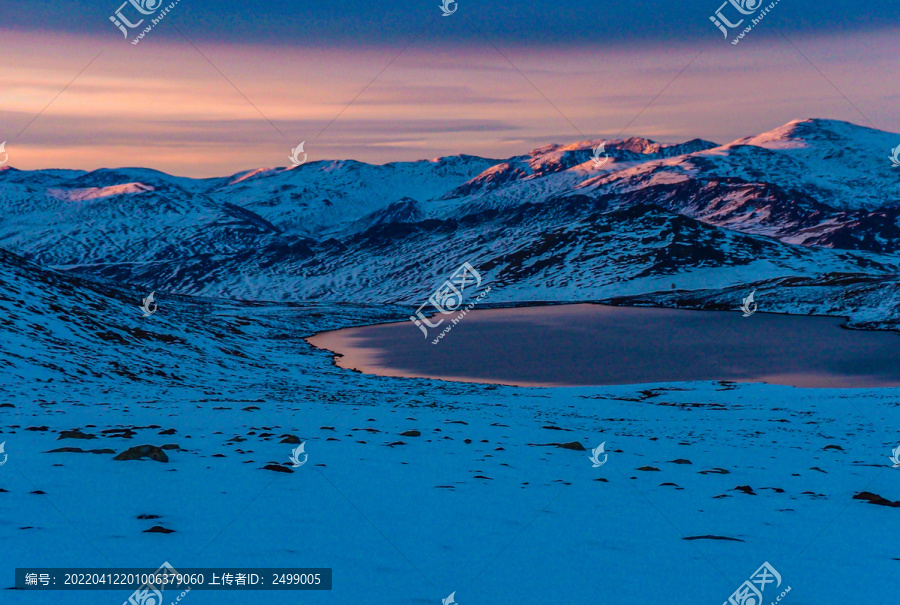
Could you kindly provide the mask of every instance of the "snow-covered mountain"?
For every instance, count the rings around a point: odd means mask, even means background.
[[[57,390],[59,381],[82,385],[103,384],[105,389],[127,385],[130,390],[180,388],[189,391],[215,374],[220,387],[236,395],[262,383],[278,391],[285,378],[283,364],[289,360],[308,359],[310,347],[299,339],[313,332],[360,323],[361,314],[374,322],[396,316],[401,310],[363,306],[278,304],[205,299],[157,294],[157,309],[149,322],[139,306],[148,293],[41,267],[7,251],[0,250],[0,366],[3,378],[1,392]]]
[[[897,446],[887,427],[897,426],[898,409],[891,389],[812,389],[715,381],[601,387],[529,388],[381,377],[339,369],[299,337],[324,329],[384,321],[402,311],[327,303],[319,306],[207,300],[163,294],[156,315],[143,319],[138,306],[143,292],[37,266],[7,252],[0,252],[0,441],[6,445],[0,477],[0,539],[10,554],[2,559],[4,605],[30,605],[37,601],[28,590],[11,590],[15,567],[177,566],[221,568],[327,566],[335,570],[330,603],[371,601],[373,581],[383,602],[410,605],[442,599],[453,590],[492,603],[608,601],[621,604],[666,602],[675,605],[721,602],[763,561],[770,561],[809,603],[827,603],[835,595],[853,595],[851,602],[880,603],[891,593],[899,552],[890,537],[900,529],[896,508],[900,492],[887,455]],[[263,592],[220,591],[223,605],[273,603]],[[67,591],[66,605],[97,605],[95,591]],[[288,459],[297,443],[305,443],[310,463],[296,468]],[[610,456],[598,469],[586,454],[603,442]],[[131,461],[122,455],[151,447],[166,457]],[[610,568],[617,577],[641,577],[650,566],[655,571],[639,583],[608,581]],[[122,589],[104,601],[125,603],[132,589]]]
[[[836,120],[797,120],[768,132],[720,146],[700,139],[667,146],[642,138],[606,142],[599,163],[592,158],[600,140],[542,147],[526,155],[500,160],[463,156],[377,166],[351,161],[312,162],[298,167],[253,170],[224,178],[190,180],[145,169],[22,172],[11,168],[0,170],[0,247],[43,265],[169,293],[255,300],[411,302],[423,299],[464,260],[476,265],[495,287],[497,302],[548,300],[593,300],[667,292],[725,292],[750,285],[772,287],[771,302],[783,301],[785,308],[844,313],[867,323],[892,322],[896,311],[892,285],[900,267],[900,171],[893,170],[886,156],[900,136]],[[865,295],[864,309],[843,308],[829,292],[796,289],[797,280],[818,280],[843,293],[851,282],[889,284]]]
[[[493,288],[484,305],[530,301],[585,301],[734,310],[752,286],[761,311],[847,315],[856,326],[897,328],[900,290],[897,244],[897,178],[885,157],[897,136],[836,122],[804,121],[755,137],[756,143],[660,145],[643,139],[605,142],[609,159],[596,167],[591,158],[599,141],[545,147],[506,161],[463,157],[385,166],[330,161],[196,181],[144,169],[0,171],[0,431],[4,449],[1,480],[4,604],[32,605],[28,590],[10,590],[14,568],[155,566],[237,568],[325,566],[335,569],[330,602],[434,603],[456,590],[461,603],[581,602],[693,604],[726,600],[764,560],[776,566],[795,602],[885,602],[896,571],[899,492],[889,461],[900,416],[893,389],[812,389],[715,381],[599,387],[529,388],[375,376],[341,369],[301,337],[337,328],[405,319],[462,261],[471,261]],[[272,602],[263,592],[219,591],[220,605]],[[96,605],[94,591],[67,591],[68,605]],[[297,444],[305,444],[310,463],[298,468],[287,460]],[[158,311],[145,319],[138,305],[154,289]],[[592,465],[587,454],[601,443],[608,447],[603,467]],[[153,460],[127,459],[148,448],[156,451]],[[126,601],[130,589],[109,596]]]

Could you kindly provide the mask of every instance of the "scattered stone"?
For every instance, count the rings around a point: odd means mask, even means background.
[[[391,447],[399,445],[406,445],[406,443],[401,441],[397,441],[387,444],[388,447]]]
[[[759,489],[770,489],[776,492],[777,493],[784,493],[785,490],[781,488],[767,487],[762,487]]]
[[[301,440],[297,437],[293,435],[282,435],[283,439],[279,443],[288,444],[300,444]]]
[[[332,426],[323,426],[319,428],[321,429],[319,430],[326,430],[335,431],[335,428]]]
[[[700,471],[699,474],[731,474],[728,470],[716,467],[711,470]]]
[[[824,447],[823,450],[827,450],[832,449],[842,451],[844,451],[842,447],[838,445],[833,444],[829,444]]]
[[[504,427],[508,428],[510,426],[508,425],[497,423],[491,423],[491,425],[489,426]]]
[[[59,436],[56,440],[67,439],[97,439],[96,435],[84,433],[78,429],[73,430],[60,432]]]
[[[131,429],[122,428],[120,429],[109,429],[100,432],[110,438],[119,438],[130,439],[137,433]]]
[[[567,431],[571,432],[571,429],[565,429],[558,426],[552,425],[548,425],[546,426],[542,426],[543,429],[551,430],[566,431]]]
[[[332,437],[330,437],[325,440],[327,441],[340,441],[340,439]]]
[[[149,520],[161,518],[159,515],[147,514],[142,514],[137,516],[137,519],[142,520]]]
[[[154,526],[146,530],[142,533],[160,533],[167,534],[174,533],[175,530],[168,529],[161,526]]]
[[[749,485],[745,485],[741,486],[737,486],[731,491],[741,491],[746,494],[751,495],[757,495]]]
[[[636,470],[641,471],[660,471],[660,469],[652,466],[645,465],[636,469]]]
[[[176,433],[176,429],[172,428],[166,430],[158,431],[158,435],[172,435]]]
[[[468,423],[464,421],[459,420],[455,420],[449,421],[445,421],[445,424],[457,424],[468,425]]]
[[[159,462],[169,462],[168,457],[163,450],[159,447],[151,445],[141,445],[130,448],[114,457],[114,460],[138,460],[146,457]]]
[[[684,540],[718,540],[735,541],[744,542],[744,540],[729,537],[712,535],[704,535],[700,536],[691,536],[681,538]]]
[[[410,430],[400,433],[400,436],[411,437],[417,437],[421,436],[421,432],[417,430]]]
[[[900,501],[891,501],[879,495],[869,492],[861,492],[853,496],[853,499],[865,500],[872,504],[890,507],[900,508]]]
[[[605,478],[597,478],[593,480],[596,481],[603,482],[607,482],[609,481]]]
[[[24,430],[31,431],[33,431],[44,432],[49,430],[49,427],[45,426],[36,427],[34,426],[30,426],[32,427],[28,427]]]
[[[59,448],[45,452],[46,453],[81,453],[104,454],[114,454],[115,451],[111,449],[102,449],[82,450],[81,448],[69,447],[62,447],[64,448]]]
[[[285,473],[293,473],[294,471],[287,467],[283,466],[279,464],[268,464],[262,469],[273,471]]]
[[[211,457],[223,458],[227,457],[223,454],[219,453],[215,454],[214,453]]]
[[[253,411],[261,409],[257,406],[248,406],[241,409],[244,411]]]
[[[564,449],[574,450],[579,451],[586,451],[586,449],[580,442],[575,441],[571,442],[552,444],[558,447]]]
[[[668,462],[672,463],[692,465],[692,463],[690,460],[684,459],[679,458]]]
[[[563,443],[540,443],[536,444],[530,443],[527,445],[532,446],[549,446],[572,450],[581,451],[586,451],[586,449],[580,442],[574,441],[573,442]]]
[[[469,444],[473,443],[472,442],[472,440],[467,438],[468,439],[464,439],[464,443]]]
[[[173,444],[169,443],[171,444],[164,444],[161,448],[161,449],[166,450],[177,450],[181,449],[179,445],[177,444]]]
[[[811,467],[810,470],[814,470],[827,474],[827,472],[818,467]]]
[[[485,476],[481,475],[477,475],[473,477],[477,479],[493,480],[492,478]]]
[[[12,404],[10,403],[2,403],[4,404],[0,404],[0,408],[12,408],[16,407]]]

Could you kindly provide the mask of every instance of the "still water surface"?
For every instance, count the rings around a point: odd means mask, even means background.
[[[431,343],[446,321],[427,338],[411,321],[347,329],[319,334],[308,339],[313,345],[339,354],[338,365],[370,374],[530,386],[608,385],[705,380],[761,382],[823,388],[900,386],[900,333],[841,329],[842,319],[757,313],[745,319],[740,312],[713,312],[578,304],[511,309],[477,310],[468,313],[436,346]]]

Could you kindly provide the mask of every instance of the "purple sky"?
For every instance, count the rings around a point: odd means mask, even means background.
[[[50,5],[39,1],[1,24],[5,47],[17,49],[0,67],[0,142],[6,139],[10,165],[20,169],[146,166],[185,176],[218,176],[256,167],[287,165],[290,150],[303,140],[310,160],[348,158],[377,163],[463,153],[506,158],[545,144],[636,135],[670,143],[698,137],[723,143],[774,128],[795,118],[816,117],[846,120],[898,133],[897,29],[893,13],[881,22],[847,17],[844,27],[784,19],[798,11],[781,2],[737,45],[730,44],[708,20],[719,4],[690,0],[689,11],[666,23],[658,14],[642,29],[634,8],[615,2],[606,22],[595,23],[597,38],[591,42],[584,18],[561,9],[544,17],[551,29],[534,31],[540,14],[506,14],[513,24],[493,24],[483,3],[441,19],[438,0],[399,21],[395,6],[373,18],[317,9],[294,35],[274,36],[284,25],[271,10],[240,20],[237,11],[228,30],[227,12],[194,0],[182,0],[135,46],[123,34],[107,19],[120,5],[90,9],[91,19],[45,20]],[[608,28],[614,21],[636,30],[630,38]]]

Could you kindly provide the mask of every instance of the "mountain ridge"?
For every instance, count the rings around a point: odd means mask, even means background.
[[[296,167],[254,169],[219,178],[189,179],[141,168],[76,171],[0,171],[0,246],[41,265],[158,291],[235,299],[406,302],[419,300],[465,260],[482,269],[495,284],[498,302],[593,300],[644,295],[671,289],[723,291],[744,285],[845,274],[872,281],[897,272],[900,243],[900,180],[880,151],[900,136],[836,120],[802,119],[722,145],[698,139],[665,145],[642,137],[545,145],[520,156],[498,160],[468,155],[375,165],[350,160],[310,162]]]

